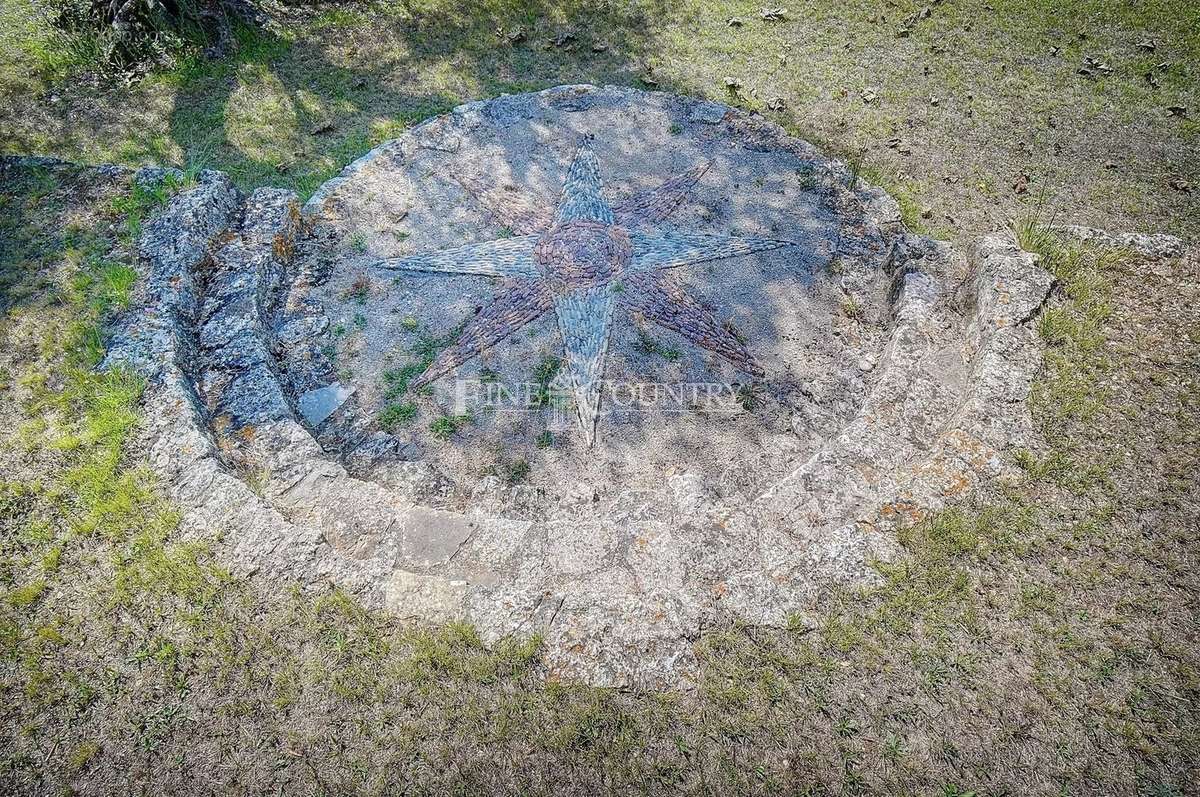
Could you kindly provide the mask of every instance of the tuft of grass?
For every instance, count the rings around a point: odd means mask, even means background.
[[[6,597],[9,604],[16,608],[26,608],[36,603],[47,589],[47,584],[45,580],[38,580],[9,591]]]
[[[101,749],[100,744],[94,741],[86,741],[78,745],[71,753],[68,763],[69,767],[72,772],[78,772],[84,769],[99,753]]]
[[[379,417],[379,424],[386,431],[391,432],[400,427],[410,425],[417,415],[417,405],[410,402],[394,402],[387,405]]]
[[[385,370],[382,376],[385,388],[384,397],[389,400],[397,398],[408,392],[409,383],[424,371],[428,364],[422,360],[398,368]]]
[[[866,311],[864,305],[854,296],[848,295],[843,298],[840,308],[843,315],[852,320],[862,322],[865,318]]]
[[[429,427],[429,431],[436,439],[444,441],[448,440],[462,428],[473,421],[469,413],[464,415],[446,416],[442,416],[434,420]]]
[[[532,373],[532,382],[535,386],[532,398],[532,405],[536,407],[543,407],[549,405],[553,397],[549,387],[562,368],[563,362],[561,358],[551,355],[545,355],[539,360]]]
[[[648,356],[658,356],[669,362],[678,362],[682,357],[682,352],[676,347],[664,345],[656,339],[640,324],[634,326],[637,339],[635,346],[638,351]]]
[[[523,482],[527,480],[532,470],[530,463],[524,458],[518,458],[503,465],[503,473],[506,480],[509,484],[515,484]]]

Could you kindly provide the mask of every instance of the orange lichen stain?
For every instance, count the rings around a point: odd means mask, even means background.
[[[886,504],[881,507],[880,513],[886,520],[895,521],[919,522],[927,516],[927,512],[911,502],[899,501]]]
[[[648,538],[643,537],[639,537],[635,539],[635,543],[639,548],[644,549],[648,546],[649,542]]]
[[[878,470],[872,466],[869,462],[861,462],[855,465],[855,469],[867,484],[874,484],[878,476]]]
[[[248,443],[253,441],[256,435],[256,428],[251,425],[243,426],[239,431],[239,435],[243,441]]]
[[[728,586],[723,582],[713,585],[712,592],[716,598],[723,598],[728,592]]]
[[[273,241],[272,249],[274,254],[278,259],[286,261],[290,259],[293,251],[292,241],[288,235],[276,235]]]
[[[952,497],[957,496],[965,492],[970,485],[970,481],[961,473],[952,475],[950,484],[943,492],[944,497]]]

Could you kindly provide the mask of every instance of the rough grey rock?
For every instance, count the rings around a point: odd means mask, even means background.
[[[716,103],[624,89],[569,86],[462,106],[373,150],[318,190],[300,215],[286,192],[257,191],[244,206],[226,179],[210,174],[174,200],[141,241],[148,289],[117,335],[108,359],[153,377],[147,396],[147,445],[191,529],[222,532],[223,555],[236,570],[316,584],[332,579],[374,606],[422,621],[471,620],[489,644],[509,634],[543,633],[547,672],[600,684],[654,684],[686,678],[694,661],[692,642],[703,628],[731,620],[778,626],[803,613],[828,585],[872,580],[871,559],[894,554],[893,525],[923,516],[1009,466],[1008,449],[1037,444],[1024,403],[1041,354],[1031,323],[1050,289],[1050,277],[1009,241],[988,237],[968,257],[948,245],[905,233],[896,204],[879,189],[847,186],[850,171],[765,121]],[[415,427],[403,442],[372,428],[383,398],[379,376],[412,319],[441,333],[489,302],[495,287],[485,278],[390,280],[371,270],[378,259],[497,235],[495,215],[465,193],[456,176],[486,176],[516,201],[551,202],[578,138],[597,132],[615,173],[604,174],[608,191],[631,192],[658,183],[704,157],[714,164],[681,214],[689,228],[782,236],[800,245],[721,269],[694,269],[687,286],[728,312],[768,372],[761,385],[683,343],[676,361],[646,355],[631,325],[611,346],[609,377],[724,381],[763,395],[757,412],[648,415],[613,410],[595,450],[583,448],[566,434],[538,455],[531,419],[482,418],[444,445]],[[319,441],[299,419],[297,397],[332,380],[320,350],[330,318],[343,321],[363,312],[363,329],[340,356],[356,393],[323,428]],[[536,326],[488,356],[487,365],[508,380],[527,372],[539,353],[557,351],[552,326]],[[510,486],[481,472],[498,443],[540,461],[531,484]],[[450,396],[430,399],[449,413]],[[340,246],[352,236],[366,248]]]
[[[1132,250],[1147,258],[1158,259],[1172,259],[1182,256],[1184,249],[1183,242],[1175,236],[1159,233],[1154,234],[1126,233],[1111,234],[1103,230],[1077,225],[1063,225],[1060,229],[1064,232],[1083,241],[1098,244],[1106,247]]]

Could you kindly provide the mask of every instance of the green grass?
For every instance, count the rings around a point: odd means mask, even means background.
[[[532,395],[532,406],[537,407],[549,406],[554,397],[551,388],[551,384],[562,369],[563,362],[561,358],[553,355],[545,355],[538,362],[531,375],[531,382],[535,386]]]
[[[471,415],[442,416],[431,422],[429,426],[429,432],[436,439],[443,441],[449,440],[455,434],[464,426],[472,422]]]
[[[391,432],[401,427],[411,424],[418,414],[418,408],[413,402],[394,402],[388,404],[380,414],[377,421],[385,431]]]
[[[635,332],[637,336],[636,350],[647,356],[660,357],[669,362],[678,362],[682,356],[681,351],[676,347],[663,344],[656,339],[641,325],[635,325]]]
[[[609,6],[512,0],[463,7],[444,1],[325,9],[291,17],[272,34],[239,29],[236,55],[216,62],[184,50],[170,67],[127,88],[111,88],[111,111],[84,113],[90,89],[70,85],[71,75],[88,64],[88,46],[67,46],[46,24],[39,0],[15,0],[0,50],[10,81],[0,83],[10,110],[0,121],[9,151],[43,150],[88,160],[153,161],[224,168],[243,188],[272,183],[310,192],[369,147],[465,100],[580,81],[640,85],[649,73],[661,88],[732,101],[756,111],[778,95],[788,108],[771,117],[847,160],[898,196],[906,222],[921,230],[920,208],[930,206],[955,217],[932,230],[947,237],[991,226],[993,204],[1016,217],[1028,201],[1008,189],[1021,171],[1118,227],[1140,221],[1192,231],[1187,195],[1167,189],[1160,169],[1128,152],[1160,148],[1195,185],[1197,176],[1181,145],[1197,141],[1196,118],[1167,118],[1168,105],[1197,106],[1200,12],[1185,0],[1157,0],[1136,4],[1031,0],[939,4],[902,39],[895,34],[903,19],[922,5],[906,1],[882,10],[874,2],[819,3],[769,25],[738,3],[685,0],[665,8],[649,1]],[[1085,55],[1106,60],[1116,71],[1104,79],[1086,80],[1075,73]],[[577,40],[562,48],[550,43],[556,32],[570,26]],[[723,80],[731,74],[749,88],[730,99]],[[29,100],[52,90],[64,95],[53,107]],[[520,26],[528,36],[513,45],[500,33]],[[903,135],[912,152],[904,155],[884,142]],[[1142,38],[1160,43],[1152,54],[1134,46]],[[733,14],[748,18],[741,28],[725,24]],[[1118,172],[1101,167],[1112,158],[1122,161]],[[870,104],[860,98],[868,87],[878,95]]]

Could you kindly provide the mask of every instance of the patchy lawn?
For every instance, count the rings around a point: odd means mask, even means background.
[[[126,177],[67,167],[8,167],[0,173],[0,789],[6,793],[569,793],[1192,794],[1200,780],[1200,570],[1196,536],[1200,473],[1200,262],[1157,263],[1061,241],[1034,223],[1015,230],[1062,281],[1039,326],[1049,348],[1033,406],[1049,449],[1019,457],[1026,475],[904,531],[905,558],[881,568],[881,587],[829,594],[809,623],[784,631],[716,628],[698,643],[703,667],[694,689],[649,694],[543,681],[533,638],[485,651],[469,626],[419,630],[364,611],[337,591],[311,597],[229,577],[210,555],[220,540],[183,538],[131,442],[141,385],[122,374],[95,374],[107,316],[129,299],[131,237],[177,185],[134,188]],[[736,102],[760,109],[778,95],[787,110],[765,112],[830,148],[863,157],[863,171],[899,194],[913,223],[962,239],[1031,211],[1042,191],[1060,219],[1196,235],[1195,196],[1168,186],[1175,177],[1197,184],[1196,93],[1200,29],[1191,3],[944,3],[906,24],[920,6],[846,3],[768,23],[753,4],[647,2],[589,11],[538,2],[319,8],[281,34],[245,35],[237,58],[223,63],[184,62],[125,87],[85,77],[86,48],[60,50],[24,0],[0,10],[4,147],[91,160],[160,161],[228,168],[245,187],[266,182],[309,190],[373,142],[463,99],[569,81],[657,82],[661,88],[726,97],[726,75],[742,83]],[[1075,74],[1089,54],[1114,70],[1091,78]],[[1155,88],[1140,73],[1160,61]]]
[[[6,152],[52,154],[84,162],[165,163],[226,169],[244,188],[269,183],[309,192],[353,158],[413,123],[464,101],[569,82],[630,84],[714,97],[764,112],[798,134],[863,164],[863,174],[900,198],[910,225],[955,238],[1006,225],[1033,201],[1049,201],[1068,220],[1120,229],[1165,230],[1195,238],[1200,216],[1200,7],[1188,0],[1009,0],[940,2],[858,0],[793,7],[780,21],[762,19],[760,3],[669,0],[603,3],[491,0],[480,4],[425,0],[316,6],[310,14],[281,16],[272,33],[243,33],[236,57],[219,63],[183,56],[173,67],[132,83],[87,72],[88,42],[57,40],[40,17],[46,0],[10,0],[0,20],[0,137]]]

